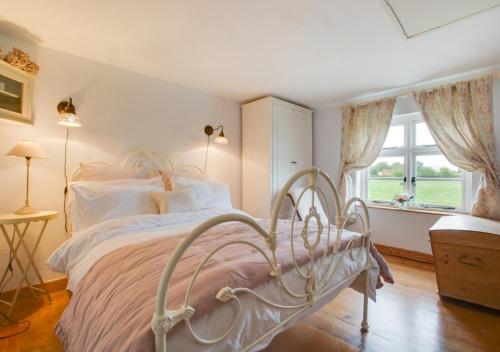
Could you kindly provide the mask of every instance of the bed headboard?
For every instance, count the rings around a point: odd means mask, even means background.
[[[128,169],[142,167],[154,170],[174,170],[174,165],[170,158],[165,154],[159,151],[152,150],[146,149],[136,149],[129,153],[125,158],[122,163],[122,169]]]
[[[186,175],[203,176],[205,175],[201,168],[194,165],[186,165],[179,168],[175,168],[173,163],[169,156],[163,152],[145,148],[135,149],[127,154],[121,163],[121,168],[128,169],[142,167],[156,171],[160,170],[175,171],[178,173]],[[71,176],[70,180],[75,181],[79,180],[81,175],[81,171],[79,167]],[[87,163],[112,166],[108,163],[99,161],[91,161]]]

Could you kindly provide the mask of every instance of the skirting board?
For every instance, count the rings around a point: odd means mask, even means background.
[[[375,243],[374,245],[380,253],[410,259],[417,261],[429,263],[433,264],[433,256],[430,254],[415,251],[394,247],[384,245]]]
[[[69,280],[65,277],[59,278],[44,282],[45,287],[49,292],[53,292],[63,290],[66,288],[68,281]],[[14,294],[16,289],[12,289],[7,291],[0,293],[0,297],[5,298],[11,299]],[[31,296],[30,289],[26,286],[21,288],[20,293],[20,297],[27,296]],[[34,285],[34,287],[40,287],[40,285]]]

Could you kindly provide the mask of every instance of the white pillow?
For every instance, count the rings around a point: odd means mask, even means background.
[[[70,205],[70,212],[73,231],[80,231],[92,225],[111,219],[134,215],[145,214],[159,214],[157,203],[150,197],[150,192],[155,191],[161,192],[164,188],[160,176],[156,183],[144,185],[123,184],[107,184],[104,182],[80,182],[71,184],[70,187],[72,198]]]
[[[312,202],[312,197],[313,191],[311,189],[307,189],[304,193],[298,204],[297,211],[300,220],[304,220],[309,213]],[[317,192],[316,191],[314,195],[315,199],[314,204],[317,212],[323,224],[328,224],[328,218],[323,208]],[[295,187],[287,193],[292,197],[294,207],[297,204],[299,196],[305,188],[303,187]]]
[[[151,176],[151,171],[143,167],[130,169],[124,169],[113,167],[108,165],[92,163],[80,163],[80,171],[78,177],[74,181],[105,181],[109,180],[141,178],[146,178]]]
[[[230,190],[228,184],[219,183],[215,182],[210,182],[208,183],[210,190],[209,195],[204,199],[202,203],[204,207],[209,208],[215,207],[222,208],[233,208],[231,200]]]
[[[163,177],[165,191],[173,191],[173,182],[172,178],[179,177],[193,180],[203,180],[207,181],[208,179],[206,175],[195,174],[188,170],[159,170],[159,174]]]
[[[200,209],[213,208],[232,208],[229,186],[225,184],[209,181],[188,178],[177,176],[171,176],[170,178],[173,186],[173,190],[183,189],[188,188],[192,189],[199,205]]]
[[[156,202],[161,214],[169,213],[188,212],[198,211],[199,207],[195,196],[192,189],[188,188],[173,191],[161,192],[151,192],[151,195]]]

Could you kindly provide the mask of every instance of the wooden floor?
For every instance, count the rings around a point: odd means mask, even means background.
[[[377,303],[371,303],[369,314],[370,332],[362,335],[359,329],[362,311],[362,296],[350,289],[344,290],[338,298],[302,323],[276,337],[266,352],[277,351],[290,352],[301,351],[328,352],[367,351],[387,352],[414,351],[450,351],[471,352],[480,351],[491,352],[500,351],[500,312],[482,308],[452,300],[441,300],[436,293],[435,276],[431,265],[387,256],[397,284],[384,286],[378,293]],[[53,292],[54,303],[50,306],[42,297],[38,301],[26,300],[19,304],[14,319],[28,319],[32,324],[27,332],[12,338],[0,340],[0,351],[61,351],[62,348],[53,332],[53,327],[70,299],[65,291]],[[9,331],[0,328],[0,335],[4,335]]]

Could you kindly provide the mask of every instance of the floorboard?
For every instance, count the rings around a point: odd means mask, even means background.
[[[436,292],[435,276],[432,265],[394,257],[386,256],[396,281],[394,285],[386,285],[378,292],[377,303],[370,302],[369,316],[370,332],[363,335],[359,329],[362,313],[362,295],[350,289],[344,290],[336,299],[303,322],[277,336],[265,352],[297,352],[301,351],[330,352],[352,352],[356,351],[379,352],[398,352],[402,351],[429,352],[441,351],[448,352],[500,352],[500,312],[449,299],[440,299]],[[50,305],[43,296],[35,300],[24,296],[15,311],[13,318],[19,320],[29,320],[31,324],[29,331],[14,337],[0,340],[0,351],[62,351],[62,347],[54,333],[53,329],[60,315],[69,301],[69,296],[64,290],[52,293],[54,302]],[[9,331],[5,327],[0,329],[0,336],[5,334]]]

